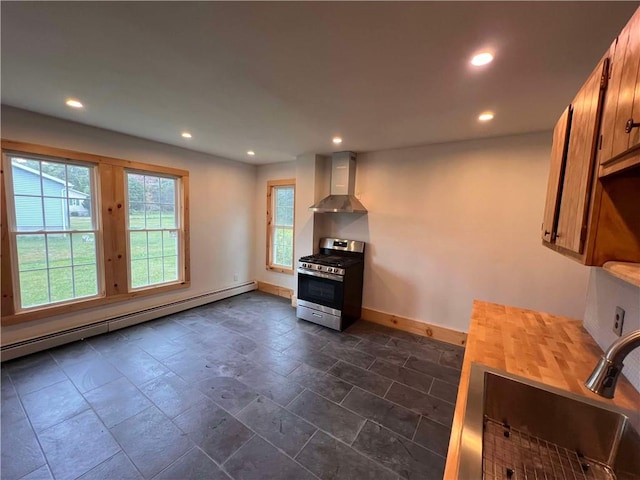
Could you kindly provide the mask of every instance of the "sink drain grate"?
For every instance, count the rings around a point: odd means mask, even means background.
[[[615,480],[615,476],[607,465],[586,458],[575,452],[530,435],[517,429],[485,417],[483,440],[483,479],[488,480],[543,480],[561,479],[578,480]]]

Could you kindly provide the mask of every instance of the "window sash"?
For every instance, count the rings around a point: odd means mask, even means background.
[[[272,265],[292,269],[293,267],[293,227],[285,226],[275,226],[275,224],[272,228],[272,235],[271,239],[272,245]],[[287,263],[279,262],[278,257],[279,247],[285,248],[290,247],[292,252],[288,262]],[[291,232],[291,236],[292,240],[290,244],[278,242],[277,237],[279,231],[284,232]]]

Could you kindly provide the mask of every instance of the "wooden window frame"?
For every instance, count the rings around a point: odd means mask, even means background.
[[[184,196],[182,185],[182,177],[173,175],[161,174],[147,170],[143,170],[127,168],[124,173],[125,183],[125,211],[129,212],[129,200],[127,192],[128,184],[127,174],[131,173],[162,178],[168,178],[176,181],[175,198],[175,215],[177,218],[176,227],[166,230],[177,230],[178,234],[178,273],[180,273],[184,264],[183,246],[184,244],[184,226],[182,210],[182,200]],[[134,292],[155,288],[173,283],[178,283],[182,281],[179,277],[177,281],[164,282],[157,284],[150,284],[138,287],[134,287],[131,273],[131,262],[128,263],[128,283],[129,291]],[[126,229],[127,251],[129,253],[131,248],[130,239],[130,232],[148,232],[151,230],[164,231],[164,228],[156,229],[130,229],[128,214],[126,217]]]
[[[103,255],[102,235],[100,218],[96,213],[92,214],[93,220],[92,229],[75,231],[70,228],[61,228],[55,231],[49,230],[48,226],[38,232],[17,230],[15,211],[16,207],[15,199],[15,192],[12,184],[12,195],[7,195],[4,203],[7,213],[7,239],[11,253],[6,262],[10,264],[13,285],[18,285],[20,280],[18,260],[18,236],[42,235],[46,236],[62,234],[68,235],[88,233],[94,234],[97,283],[97,293],[93,295],[25,307],[18,306],[23,302],[21,292],[13,290],[14,300],[14,312],[21,314],[44,308],[66,305],[71,303],[99,298],[103,296],[104,286],[104,277],[101,259]],[[35,161],[56,163],[68,166],[78,166],[90,169],[90,181],[92,194],[91,203],[91,211],[98,212],[97,188],[98,184],[97,168],[94,164],[55,157],[32,154],[22,155],[26,152],[2,151],[2,169],[3,179],[10,185],[14,180],[12,158],[23,156]],[[40,199],[55,197],[46,196],[43,186],[43,176],[40,175]],[[43,219],[46,223],[46,207],[42,202],[42,211]],[[48,282],[49,298],[51,295],[51,281],[50,276]],[[46,269],[48,277],[53,267],[47,266]],[[68,205],[72,205],[71,198],[67,197]],[[70,238],[70,247],[73,248],[73,240]],[[48,246],[48,239],[44,242]],[[3,183],[3,189],[7,186]],[[75,261],[71,260],[73,266]]]
[[[271,271],[288,274],[294,274],[295,256],[295,245],[293,246],[292,257],[292,267],[290,268],[283,267],[272,263],[272,257],[273,245],[272,240],[273,218],[273,197],[272,193],[275,187],[288,186],[292,186],[294,189],[294,213],[293,226],[294,238],[295,236],[295,191],[296,183],[295,179],[286,179],[282,180],[271,180],[267,182],[267,211],[266,234],[266,269]]]
[[[0,307],[1,325],[10,325],[40,319],[137,298],[190,287],[189,171],[184,170],[45,146],[2,139],[1,144],[3,154],[32,155],[48,157],[51,161],[80,162],[93,164],[96,169],[97,185],[95,201],[98,231],[102,234],[99,242],[103,247],[97,251],[98,270],[102,272],[102,296],[85,299],[75,299],[67,302],[17,312],[14,300],[14,293],[17,286],[13,275],[12,256],[8,223],[7,197],[4,168],[0,172],[0,226],[1,230],[0,255],[2,259],[0,285],[1,290]],[[128,169],[179,178],[182,236],[182,256],[181,275],[177,282],[161,284],[144,288],[130,289],[129,284],[129,256],[126,229],[126,208],[125,173]]]

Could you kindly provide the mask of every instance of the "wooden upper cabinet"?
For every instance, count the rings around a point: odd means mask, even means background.
[[[564,172],[569,136],[569,131],[571,123],[572,109],[570,104],[565,110],[555,126],[553,137],[553,142],[551,154],[551,161],[542,229],[541,233],[542,239],[548,242],[554,241],[556,237],[557,226]]]
[[[571,104],[572,113],[564,172],[560,190],[560,201],[555,241],[556,245],[578,254],[582,253],[586,236],[592,184],[594,171],[599,122],[608,70],[608,59],[604,58],[592,73]]]
[[[625,130],[626,122],[640,123],[640,9],[638,9],[628,24],[613,43],[555,126],[551,160],[551,164],[542,230],[543,245],[586,265],[601,266],[610,261],[640,263],[640,125]]]
[[[624,161],[625,165],[629,163],[624,157],[640,146],[640,8],[634,15],[612,46],[613,53],[609,78],[609,86],[605,101],[601,125],[601,135],[599,155],[599,163],[604,165]],[[627,128],[628,123],[634,127]]]

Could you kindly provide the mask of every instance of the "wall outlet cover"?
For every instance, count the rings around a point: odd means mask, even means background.
[[[622,334],[624,319],[625,314],[625,310],[617,305],[615,312],[614,322],[612,329],[616,335],[621,336]]]

